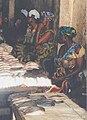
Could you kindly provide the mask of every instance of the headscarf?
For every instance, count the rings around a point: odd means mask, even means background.
[[[59,28],[59,31],[60,35],[66,35],[68,37],[72,38],[76,36],[76,30],[72,27],[63,26]]]
[[[25,15],[26,18],[28,15],[28,11],[26,9],[22,9],[21,12],[21,13]]]
[[[39,19],[40,17],[40,15],[38,11],[34,9],[30,11],[29,12],[29,16],[30,18],[33,14],[34,16],[35,19]]]
[[[54,17],[55,17],[53,13],[51,12],[47,12],[43,11],[42,13],[41,11],[41,16],[43,16],[50,20],[54,21]]]

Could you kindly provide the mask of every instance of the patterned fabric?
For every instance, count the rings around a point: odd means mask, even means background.
[[[45,58],[47,57],[51,57],[52,55],[52,57],[56,55],[57,45],[55,40],[54,42],[54,35],[55,37],[53,30],[49,29],[50,30],[46,30],[44,27],[40,32],[40,37],[44,34],[49,31],[52,33],[52,38],[46,42],[41,45],[40,46],[41,49],[38,51],[37,52],[38,57],[37,60],[40,61]]]
[[[14,48],[12,53],[15,57],[19,59],[20,62],[24,62],[25,63],[31,61],[35,61],[37,59],[35,46],[29,43],[30,44],[20,44],[18,43]]]
[[[52,12],[48,12],[47,10],[47,12],[43,11],[42,13],[41,11],[41,16],[43,16],[50,20],[54,21],[54,17],[55,17],[53,13]]]
[[[55,65],[59,66],[57,65],[61,66],[61,62],[65,59],[65,60],[69,58],[74,52],[75,54],[75,50],[80,46],[78,44],[74,43],[73,44],[67,51],[63,56],[62,58],[55,57],[54,60]]]
[[[59,35],[65,35],[71,38],[75,37],[76,35],[76,31],[73,27],[69,27],[63,26],[64,27],[60,27],[59,33],[61,34]]]
[[[84,56],[85,54],[85,50],[83,46],[81,46],[81,47],[78,54],[74,52],[70,55],[70,58],[79,58]]]
[[[41,47],[41,48],[42,49],[37,52],[38,56],[37,60],[39,61],[44,58],[49,57],[53,56],[51,57],[55,56],[56,52],[55,47],[56,49],[55,43],[53,42],[46,42],[48,43],[44,43]]]
[[[71,48],[67,50],[67,51],[63,56],[63,58],[68,58],[66,59],[61,62],[57,61],[57,64],[55,64],[59,66],[56,67],[56,73],[55,71],[54,76],[58,77],[56,78],[66,76],[74,71],[76,71],[78,67],[78,64],[76,62],[76,58],[79,58],[84,56],[85,54],[85,50],[82,46],[78,46],[80,45],[74,43],[73,47],[72,45]],[[78,73],[73,75],[65,78],[61,81],[61,83],[60,85],[60,81],[54,81],[54,84],[58,86],[58,87],[61,86],[62,82],[65,80],[67,80],[69,84],[71,89],[75,88],[77,86],[79,78],[80,79],[82,78],[80,77],[79,76],[79,75],[81,72]],[[78,48],[80,48],[79,52],[77,55],[76,50]],[[70,55],[68,54],[71,53]]]
[[[63,56],[62,58],[56,58],[58,57],[54,58],[54,60],[55,64],[57,68],[57,69],[55,73],[56,77],[58,77],[66,75],[65,67],[66,69],[67,67],[69,71],[69,68],[73,68],[72,69],[75,67],[76,63],[73,58],[72,60],[70,57],[70,55],[74,52],[75,54],[75,50],[78,48],[78,44],[73,43],[73,44],[67,51]]]
[[[73,51],[74,53],[77,48],[78,48],[78,44],[74,43],[73,44],[63,57],[64,59],[69,57],[71,53],[72,55]]]

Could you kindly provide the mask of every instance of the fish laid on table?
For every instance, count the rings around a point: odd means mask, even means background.
[[[18,61],[18,59],[11,55],[5,55],[7,56],[3,56],[4,61],[7,62],[13,62]]]
[[[31,100],[26,97],[21,97],[17,99],[13,99],[12,102],[12,103],[17,105],[17,106],[21,103],[30,101]]]
[[[24,65],[18,62],[13,62],[9,64],[11,67],[12,68],[23,68],[24,66]]]
[[[13,48],[13,47],[5,43],[1,43],[3,44],[0,44],[0,47],[4,49],[3,50],[2,52],[6,52],[11,53]]]
[[[12,70],[11,68],[11,73],[15,76],[23,76],[26,72],[26,70],[20,69],[18,71],[18,67],[17,70]]]
[[[5,56],[10,54],[7,52],[0,52],[0,57],[4,57]]]
[[[9,98],[10,101],[16,98],[25,97],[27,97],[28,93],[26,92],[18,92],[20,93],[15,93],[10,95]]]
[[[12,75],[11,72],[2,72],[4,71],[0,72],[0,76],[11,76]]]
[[[47,106],[45,107],[51,106],[55,106],[55,101],[50,99],[39,99],[35,100],[36,104],[43,106]]]
[[[36,106],[31,106],[33,107],[29,107],[21,110],[21,112],[25,115],[41,115],[45,114],[45,108]]]
[[[24,67],[26,69],[39,69],[40,65],[39,67],[38,63],[32,62],[27,62]]]
[[[37,106],[36,102],[31,100],[24,102],[18,104],[17,106],[18,108],[26,106],[31,106],[29,107],[33,106]]]
[[[32,100],[42,99],[46,99],[47,98],[43,95],[29,95],[28,98]]]

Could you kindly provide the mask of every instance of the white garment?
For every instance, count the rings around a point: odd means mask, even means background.
[[[26,9],[22,9],[21,12],[22,13],[27,17],[28,15],[28,11]]]
[[[35,20],[36,19],[40,18],[40,15],[38,11],[34,9],[35,10],[31,10],[29,13],[29,17],[31,17],[33,14],[35,16]]]

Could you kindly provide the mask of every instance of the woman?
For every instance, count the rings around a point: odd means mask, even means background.
[[[40,29],[38,29],[38,33],[36,39],[36,46],[37,44],[36,48],[38,52],[37,51],[38,57],[38,59],[36,60],[40,61],[41,64],[48,76],[49,77],[53,75],[54,71],[54,66],[53,61],[54,57],[56,54],[57,48],[57,44],[55,40],[55,34],[53,28],[54,18],[54,14],[50,12],[41,12],[42,21],[43,27]]]
[[[45,51],[44,48],[46,49],[47,46],[49,49],[50,45],[52,47],[54,40],[54,31],[52,30],[53,28],[52,29],[53,25],[53,20],[54,16],[53,13],[47,12],[46,12],[43,14],[45,15],[41,14],[42,19],[43,20],[38,23],[36,18],[39,18],[39,13],[36,12],[36,10],[31,10],[29,13],[29,20],[28,18],[29,22],[30,27],[31,25],[31,30],[28,29],[28,34],[26,34],[31,36],[30,41],[31,42],[35,44],[37,51],[39,50],[39,55],[41,52],[41,56],[39,57],[42,57],[37,59],[41,59],[47,56],[49,54],[46,54],[42,51]],[[52,45],[49,44],[53,43],[52,44]],[[45,42],[45,46],[44,44]]]
[[[34,10],[32,10],[29,12],[28,19],[28,23],[29,25],[27,29],[27,34],[26,32],[25,39],[24,37],[22,43],[18,43],[14,49],[14,51],[16,51],[14,54],[14,56],[18,58],[20,62],[24,62],[25,63],[29,61],[35,61],[36,59],[36,52],[35,47],[36,41],[35,43],[36,39],[36,36],[39,22],[38,22],[40,18],[40,13],[39,15],[38,11]]]
[[[41,63],[42,65],[44,60],[44,59],[50,57],[54,55],[54,51],[56,54],[56,50],[53,49],[56,49],[54,39],[54,31],[52,30],[53,28],[52,29],[53,25],[53,21],[54,17],[53,13],[47,12],[42,12],[41,17],[42,17],[41,21],[42,20],[41,22],[40,20],[38,24],[37,18],[40,18],[40,16],[38,12],[35,11],[37,10],[31,10],[29,13],[29,20],[28,18],[29,22],[30,27],[31,25],[31,30],[28,29],[28,31],[31,31],[26,35],[30,36],[29,35],[31,36],[29,37],[28,38],[28,42],[30,38],[30,41],[30,42],[35,44],[36,49],[37,53],[37,61]]]
[[[84,57],[85,53],[85,49],[80,45],[74,42],[73,39],[76,35],[76,31],[73,27],[69,27],[63,26],[64,27],[60,27],[59,32],[60,39],[61,39],[64,44],[61,48],[59,52],[59,55],[55,59],[56,69],[56,73],[55,71],[53,78],[52,76],[52,81],[54,85],[52,87],[48,92],[50,92],[55,91],[60,92],[64,90],[64,88],[66,88],[71,87],[69,88],[73,89],[77,86],[78,80],[78,74],[81,72],[83,64]]]

